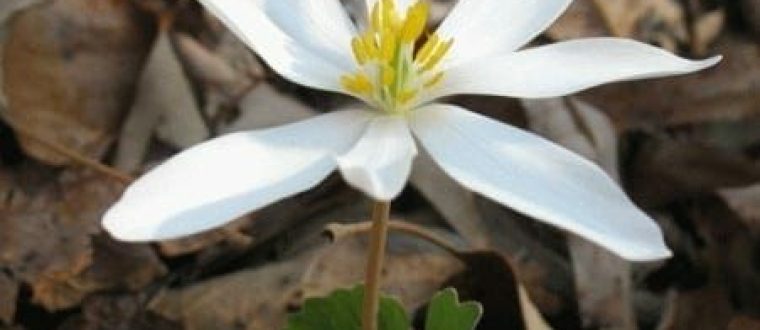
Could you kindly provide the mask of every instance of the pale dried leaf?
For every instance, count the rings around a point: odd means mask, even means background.
[[[700,16],[694,23],[692,45],[692,50],[696,56],[704,56],[708,54],[708,50],[711,44],[715,41],[722,31],[725,23],[725,13],[723,9],[718,9]]]
[[[270,127],[278,126],[312,117],[318,113],[315,110],[295,100],[291,97],[275,90],[274,88],[267,84],[261,84],[254,89],[248,92],[241,100],[239,105],[240,109],[240,114],[238,118],[224,127],[220,128],[220,132],[226,133],[246,130],[259,129]]]
[[[519,292],[520,304],[525,324],[526,330],[551,330],[552,328],[546,321],[540,313],[536,306],[531,300],[524,286],[520,285],[518,288]]]
[[[486,248],[489,244],[489,236],[486,225],[482,223],[481,216],[478,212],[473,193],[464,188],[443,172],[426,152],[422,151],[415,160],[411,175],[410,181],[456,231],[463,237],[470,247],[477,248]]]
[[[760,231],[760,185],[752,185],[752,186],[737,188],[729,188],[717,190],[719,195],[740,217],[748,227],[756,231]]]

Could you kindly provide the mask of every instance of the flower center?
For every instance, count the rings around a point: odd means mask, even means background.
[[[378,0],[373,7],[365,31],[352,39],[351,47],[357,66],[357,71],[341,76],[341,86],[348,92],[359,97],[382,110],[391,113],[405,113],[425,91],[438,85],[443,78],[444,73],[436,68],[453,43],[452,39],[444,40],[436,34],[430,35],[420,48],[415,47],[417,41],[422,35],[427,23],[429,11],[429,4],[423,0],[419,0],[408,8],[403,18],[397,14],[395,0]]]

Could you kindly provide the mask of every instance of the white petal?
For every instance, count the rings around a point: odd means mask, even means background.
[[[227,25],[232,31],[255,51],[276,71],[288,79],[305,86],[332,91],[341,91],[339,77],[355,67],[350,48],[350,41],[355,29],[337,0],[199,0],[204,6]]]
[[[584,237],[627,259],[639,261],[661,259],[669,256],[670,252],[664,244],[663,235],[654,221],[636,207],[619,187],[597,166],[581,157],[540,137],[454,106],[442,105],[432,105],[416,111],[411,121],[412,129],[426,149],[446,173],[467,188],[523,213]]]
[[[372,115],[364,111],[341,111],[327,114],[293,124],[264,130],[230,134],[195,146],[172,158],[132,184],[117,203],[105,215],[103,225],[113,236],[121,240],[142,241],[169,239],[192,234],[220,226],[246,213],[310,188],[320,182],[336,168],[335,154],[347,151],[358,139]]]
[[[380,116],[373,120],[369,125],[365,133],[351,151],[338,158],[339,167],[346,181],[351,185],[377,200],[390,201],[401,192],[407,181],[410,174],[412,162],[417,153],[415,143],[411,135],[406,119],[398,116]]]
[[[525,45],[543,31],[565,11],[571,0],[460,0],[441,24],[437,32],[444,37],[454,39],[454,43],[446,60],[447,64],[463,63],[492,55],[511,52]]]
[[[606,83],[692,73],[712,66],[721,61],[721,56],[699,61],[693,61],[678,57],[662,49],[628,39],[606,38],[594,38],[568,41],[521,51],[513,54],[465,64],[448,70],[444,80],[439,88],[431,92],[431,98],[455,94],[478,94],[528,98],[542,98],[564,96]]]

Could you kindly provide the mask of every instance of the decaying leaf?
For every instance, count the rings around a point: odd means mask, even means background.
[[[129,101],[142,59],[147,48],[146,29],[141,18],[126,1],[60,0],[32,7],[20,13],[12,20],[4,50],[4,85],[8,103],[7,115],[13,122],[33,130],[35,135],[59,143],[94,159],[100,159],[110,142]],[[44,162],[57,165],[66,164],[69,160],[45,148],[21,137],[22,146],[27,153]]]
[[[33,301],[49,310],[68,308],[79,304],[86,294],[99,290],[113,288],[137,290],[165,272],[163,265],[148,246],[134,246],[118,245],[102,238],[93,240],[92,236],[100,232],[100,216],[115,199],[121,190],[121,186],[93,173],[83,172],[66,172],[56,181],[49,181],[40,187],[34,178],[16,182],[16,193],[28,195],[19,203],[15,203],[9,208],[0,210],[0,265],[16,278],[30,286]]]

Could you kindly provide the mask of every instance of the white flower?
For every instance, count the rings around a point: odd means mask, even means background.
[[[313,187],[337,168],[348,183],[377,200],[391,200],[405,187],[417,149],[413,135],[446,173],[465,187],[527,215],[582,236],[630,260],[654,260],[671,255],[655,222],[637,208],[610,178],[594,164],[538,136],[451,105],[433,103],[440,97],[456,94],[482,94],[526,98],[557,97],[609,82],[690,73],[716,64],[720,57],[699,61],[685,60],[658,48],[630,40],[611,38],[580,39],[518,51],[548,26],[568,7],[570,0],[460,0],[443,23],[418,50],[414,47],[427,21],[428,4],[411,0],[366,0],[368,23],[356,28],[337,0],[200,0],[203,4],[263,58],[273,69],[294,82],[314,88],[350,94],[366,102],[370,109],[335,111],[287,126],[222,136],[186,150],[136,181],[104,217],[104,226],[114,237],[135,242],[176,238],[220,226],[234,218]]]

